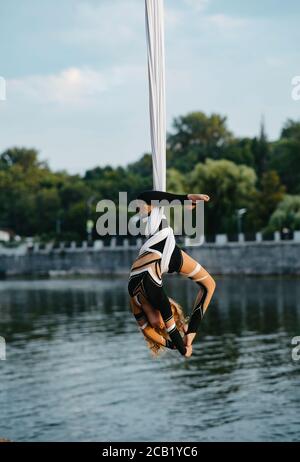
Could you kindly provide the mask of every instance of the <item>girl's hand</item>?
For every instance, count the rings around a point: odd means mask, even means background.
[[[208,195],[204,194],[188,194],[188,199],[194,202],[202,200],[206,202],[207,202],[211,199],[210,198]]]
[[[191,345],[186,347],[186,352],[185,357],[188,358],[192,356],[192,347]]]

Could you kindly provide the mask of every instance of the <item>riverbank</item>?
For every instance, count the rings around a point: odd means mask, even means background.
[[[0,254],[0,274],[2,278],[24,276],[31,276],[96,275],[127,275],[132,262],[136,258],[138,251],[137,247],[123,246],[96,247],[77,248],[28,249],[24,252]],[[205,266],[212,274],[221,275],[300,275],[300,242],[290,241],[273,241],[263,242],[236,242],[221,244],[210,244],[206,243],[197,247],[183,247],[193,258]]]

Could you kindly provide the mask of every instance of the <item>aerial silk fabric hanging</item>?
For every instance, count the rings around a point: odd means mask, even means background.
[[[166,109],[165,86],[165,61],[164,38],[164,5],[163,0],[145,0],[147,45],[148,57],[149,97],[150,123],[150,129],[152,153],[153,173],[153,184],[154,190],[166,191]],[[140,254],[144,253],[153,245],[165,239],[166,239],[163,253],[161,257],[161,271],[167,273],[171,256],[175,246],[175,240],[172,228],[168,227],[158,231],[159,226],[164,215],[163,207],[154,207],[149,215],[146,219],[146,235],[150,236],[140,250]]]
[[[146,12],[146,27],[148,60],[149,92],[150,125],[153,165],[153,185],[155,190],[166,191],[166,111],[165,88],[165,61],[164,38],[164,5],[163,0],[145,0]]]

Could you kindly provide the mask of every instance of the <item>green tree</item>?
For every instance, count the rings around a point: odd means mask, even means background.
[[[211,197],[211,201],[205,206],[206,232],[209,233],[235,232],[237,227],[236,218],[236,210],[243,207],[251,207],[255,191],[256,175],[252,168],[242,165],[237,165],[230,161],[226,160],[215,160],[207,159],[204,164],[197,164],[191,174],[186,178],[189,188],[189,192],[200,193],[206,193]]]
[[[253,140],[249,138],[233,138],[224,149],[223,158],[231,161],[237,164],[241,164],[246,165],[250,167],[255,168],[255,161],[252,149],[253,147]]]
[[[139,192],[144,189],[152,189],[152,173],[149,177],[144,177],[137,174],[132,169],[120,167],[114,168],[108,166],[103,168],[98,167],[92,170],[86,172],[84,179],[85,183],[96,193],[97,200],[104,199],[109,199],[118,202],[119,191],[127,191],[129,194],[129,199],[134,199]]]
[[[152,155],[148,153],[146,153],[137,161],[128,165],[128,171],[145,178],[148,177],[152,177]]]
[[[267,170],[269,158],[270,149],[265,130],[264,120],[262,118],[260,129],[260,134],[258,138],[255,137],[252,142],[252,148],[251,148],[254,159],[254,167],[258,177],[259,181]]]
[[[35,210],[34,230],[40,234],[43,233],[49,233],[53,234],[55,232],[57,216],[61,206],[61,202],[58,190],[53,188],[49,189],[42,189],[35,194],[34,212]]]
[[[36,195],[40,188],[40,184],[44,178],[48,177],[51,173],[46,164],[38,161],[38,153],[35,149],[15,148],[11,148],[0,155],[0,206],[1,226],[9,228],[21,235],[32,235],[36,230],[37,223],[36,202]]]
[[[294,230],[300,230],[300,195],[292,196],[287,194],[277,207],[270,218],[268,227],[270,231],[276,231],[281,230],[285,227]]]
[[[69,205],[68,209],[65,212],[63,220],[63,234],[69,234],[70,238],[75,239],[86,239],[87,235],[86,230],[86,223],[88,218],[88,211],[87,204],[85,200],[79,200]],[[93,219],[95,223],[95,212],[94,214]]]
[[[292,119],[288,119],[286,123],[284,125],[281,134],[281,138],[286,139],[294,139],[300,141],[300,121],[293,121]]]
[[[296,194],[300,193],[300,122],[294,122],[289,120],[285,125],[282,131],[280,140],[274,143],[273,145],[270,162],[270,168],[271,168],[277,171],[281,179],[282,183],[286,186],[288,193],[292,194]]]
[[[184,176],[177,170],[172,168],[167,170],[167,191],[177,194],[184,194],[185,192],[185,181]]]
[[[2,153],[0,157],[0,170],[7,169],[15,165],[19,165],[24,171],[28,171],[30,169],[34,168],[34,169],[43,167],[47,167],[47,163],[38,161],[38,151],[34,149],[31,149],[14,147],[7,150]]]
[[[232,138],[231,132],[227,129],[226,122],[226,118],[216,114],[207,116],[202,112],[193,112],[175,119],[173,125],[174,133],[168,135],[168,167],[173,167],[182,172],[190,172],[198,162],[202,162],[207,158],[220,159],[223,155],[225,149],[228,145]]]
[[[288,193],[300,194],[300,122],[289,120],[284,124],[279,141],[268,143],[263,122],[258,138],[235,138],[227,128],[226,118],[216,114],[208,116],[201,112],[194,112],[174,119],[174,132],[168,135],[167,164],[167,186],[169,191],[180,193],[186,191],[205,192],[211,195],[212,201],[206,206],[207,232],[236,232],[236,210],[245,206],[248,210],[244,223],[248,229],[258,230],[266,226],[271,215],[283,213],[277,206],[282,199],[285,186]],[[106,198],[118,202],[119,191],[127,191],[129,200],[134,199],[141,190],[152,189],[153,176],[152,171],[152,158],[150,154],[144,154],[139,160],[124,167],[100,166],[89,170],[83,175],[70,175],[66,171],[58,172],[51,171],[46,162],[40,161],[37,150],[15,147],[3,152],[0,156],[0,226],[9,228],[21,235],[36,235],[53,236],[58,219],[62,222],[62,236],[70,235],[84,238],[86,234],[85,225],[87,216],[95,219],[94,206],[98,200]]]
[[[252,208],[250,208],[245,218],[247,226],[254,231],[260,230],[266,227],[268,224],[270,217],[283,198],[285,193],[285,187],[281,183],[279,176],[275,171],[268,171],[262,175],[260,189],[254,192]]]

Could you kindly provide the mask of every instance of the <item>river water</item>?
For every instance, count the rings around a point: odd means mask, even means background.
[[[195,344],[193,357],[187,361],[176,352],[166,352],[160,359],[152,359],[128,309],[126,279],[85,279],[15,280],[0,282],[0,335],[6,339],[6,361],[0,361],[0,436],[17,441],[292,441],[300,441],[300,362],[292,359],[292,338],[300,335],[300,279],[279,279],[235,278],[218,278],[216,294],[201,326],[201,332]],[[191,282],[170,276],[168,284],[168,292],[186,308],[191,308],[196,289]]]

